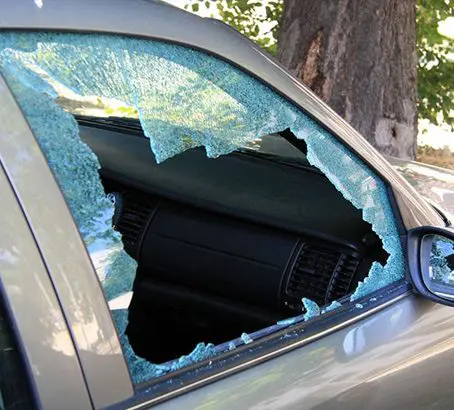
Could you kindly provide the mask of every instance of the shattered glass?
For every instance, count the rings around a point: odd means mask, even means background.
[[[248,344],[253,342],[253,339],[246,333],[242,333],[241,336],[241,340],[245,343],[243,344]]]
[[[300,139],[305,140],[308,150],[307,160],[322,171],[348,201],[363,212],[363,216],[380,238],[389,257],[384,267],[375,261],[368,276],[351,297],[355,300],[404,277],[404,257],[384,183],[358,158],[317,123],[260,82],[227,63],[198,51],[168,43],[118,36],[59,33],[16,32],[0,34],[0,68],[26,117],[54,173],[77,223],[109,301],[131,291],[137,263],[124,252],[120,234],[112,229],[113,204],[105,194],[98,173],[100,165],[95,155],[79,137],[78,126],[73,116],[60,107],[59,102],[68,111],[73,111],[68,99],[69,92],[84,98],[100,99],[106,112],[109,101],[124,103],[126,111],[136,113],[156,159],[160,162],[194,147],[204,146],[208,156],[214,158],[256,141],[262,136],[289,129]],[[210,344],[199,343],[189,355],[162,365],[151,364],[135,355],[126,337],[127,308],[112,311],[133,379],[137,383],[217,354],[219,349]],[[305,320],[339,307],[336,301],[322,311],[313,301],[303,300],[306,309]],[[236,342],[225,343],[225,350],[234,349],[238,343],[250,343],[252,338],[244,333]]]
[[[363,219],[371,224],[372,228],[382,241],[384,250],[390,255],[384,267],[378,262],[374,262],[365,280],[360,283],[351,297],[351,301],[359,299],[404,277],[405,271],[404,257],[399,236],[385,185],[374,173],[342,144],[315,123],[311,128],[291,128],[297,137],[306,141],[308,151],[307,158],[310,163],[320,169],[343,196],[355,207],[362,210]]]
[[[333,301],[332,303],[323,309],[321,313],[326,313],[337,309],[343,306],[342,305],[342,304],[337,301]]]
[[[454,294],[454,241],[438,235],[427,235],[424,242],[431,241],[429,261],[428,262],[428,266],[422,269],[424,282],[428,289],[435,294],[443,298],[452,299]]]
[[[277,321],[277,323],[276,324],[280,326],[289,326],[304,320],[304,318],[300,315],[298,316],[292,317]]]
[[[321,312],[320,308],[317,303],[307,298],[303,298],[302,301],[306,312],[304,315],[304,320],[306,321],[321,314]]]

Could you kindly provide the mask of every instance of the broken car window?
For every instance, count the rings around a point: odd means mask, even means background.
[[[196,50],[162,42],[107,35],[56,33],[15,33],[0,34],[0,68],[26,117],[55,175],[82,235],[110,305],[134,381],[139,383],[251,342],[257,336],[244,333],[232,341],[227,339],[215,345],[206,340],[194,345],[194,350],[162,363],[152,363],[136,354],[126,334],[128,322],[128,306],[117,303],[119,298],[133,291],[138,263],[124,249],[126,236],[115,229],[112,221],[121,205],[117,196],[107,194],[100,175],[102,167],[96,153],[80,138],[79,127],[72,113],[96,117],[122,113],[129,117],[138,119],[159,167],[164,167],[176,158],[191,154],[195,148],[203,147],[208,157],[215,158],[229,154],[241,147],[251,147],[262,138],[287,130],[306,144],[308,162],[320,170],[346,200],[362,212],[363,220],[370,224],[388,256],[385,261],[374,260],[368,274],[351,295],[353,301],[404,277],[404,257],[384,183],[358,158],[316,122],[257,80],[225,62]],[[302,321],[340,307],[335,301],[322,311],[314,300],[304,299],[301,303],[306,309],[298,317],[279,322],[279,327]],[[287,147],[287,158],[296,150]],[[226,300],[217,295],[219,306]],[[199,317],[200,326],[207,326]],[[163,337],[157,331],[155,338]],[[262,315],[259,310],[254,317]]]

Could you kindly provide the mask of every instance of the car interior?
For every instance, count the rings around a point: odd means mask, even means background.
[[[154,363],[162,363],[188,353],[201,341],[219,344],[272,325],[282,319],[301,314],[304,310],[301,298],[306,297],[323,306],[352,292],[365,277],[374,261],[385,263],[388,256],[370,224],[364,221],[360,210],[354,208],[317,168],[310,165],[306,159],[304,142],[297,140],[289,130],[264,137],[252,145],[215,159],[208,158],[203,148],[191,149],[158,165],[137,119],[77,117],[82,140],[90,146],[101,163],[100,175],[106,192],[115,198],[114,228],[121,233],[125,251],[139,263],[129,313],[128,338],[136,354]]]

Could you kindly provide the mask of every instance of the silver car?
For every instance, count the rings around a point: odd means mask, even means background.
[[[454,211],[454,173],[416,163],[384,158],[352,128],[273,59],[240,34],[218,21],[203,19],[158,1],[133,0],[2,0],[0,12],[0,408],[9,409],[185,409],[449,409],[453,407],[452,364],[454,349],[454,237],[449,213]]]

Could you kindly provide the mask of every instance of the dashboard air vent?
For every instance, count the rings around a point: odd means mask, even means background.
[[[297,304],[296,308],[301,307],[301,300],[304,296],[316,302],[320,305],[324,305],[345,295],[349,292],[359,261],[356,257],[331,249],[315,245],[305,243],[301,248],[289,275],[286,288],[286,294],[292,298]]]
[[[159,201],[152,196],[138,191],[123,188],[122,185],[115,183],[108,183],[104,182],[110,198],[114,198],[115,202],[115,206],[114,229],[118,231],[122,234],[122,239],[125,250],[134,258],[137,254],[139,242],[148,220],[156,209]]]

